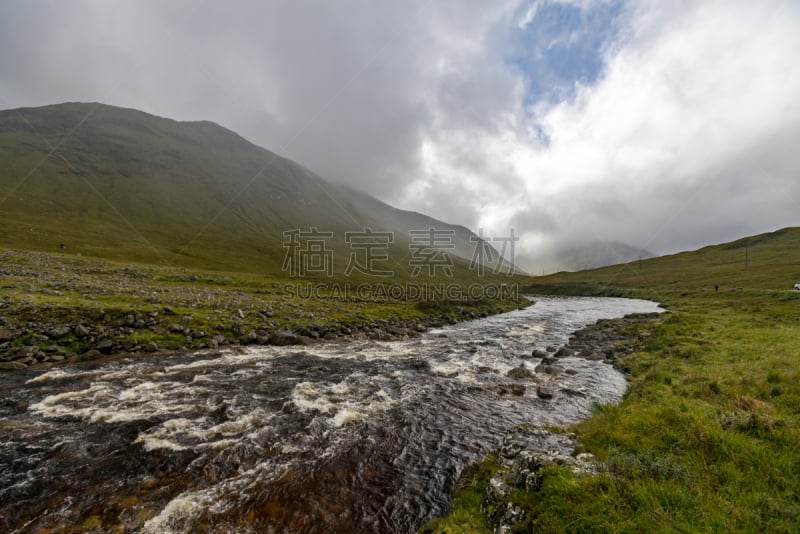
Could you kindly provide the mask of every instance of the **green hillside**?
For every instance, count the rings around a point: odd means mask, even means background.
[[[132,110],[97,104],[68,104],[0,111],[0,246],[58,252],[63,244],[68,253],[127,261],[264,274],[280,274],[285,254],[283,231],[314,228],[335,234],[326,245],[333,251],[334,271],[341,273],[348,263],[350,248],[344,243],[344,233],[367,227],[396,234],[389,248],[390,267],[402,278],[408,269],[408,230],[434,228],[454,231],[457,253],[467,258],[457,261],[457,271],[466,277],[470,231],[420,215],[398,210],[366,195],[357,195],[327,182],[301,166],[253,144],[221,126],[208,122],[179,122]]]
[[[572,273],[561,273],[532,279],[532,289],[549,292],[582,294],[624,291],[650,296],[652,298],[673,293],[712,291],[717,284],[720,291],[744,289],[755,290],[781,290],[792,289],[793,285],[800,280],[800,228],[786,228],[777,231],[740,239],[733,242],[705,247],[698,250],[660,257],[597,269]]]

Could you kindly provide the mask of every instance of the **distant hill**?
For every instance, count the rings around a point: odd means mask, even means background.
[[[800,282],[800,228],[793,227],[749,237],[745,237],[732,242],[709,246],[696,250],[613,266],[572,273],[559,273],[548,276],[534,277],[532,281],[533,287],[561,286],[568,292],[581,292],[581,288],[603,286],[610,287],[689,291],[714,291],[714,286],[719,286],[720,291],[747,289],[791,290],[796,282]]]
[[[580,247],[570,248],[546,257],[541,257],[529,262],[530,271],[534,274],[541,272],[549,273],[561,271],[578,271],[626,263],[643,259],[653,258],[654,254],[646,250],[628,245],[620,242],[596,242]]]
[[[344,233],[368,227],[375,231],[395,233],[388,252],[393,270],[401,277],[408,272],[410,230],[434,229],[453,232],[457,271],[465,276],[476,236],[468,230],[416,213],[399,210],[368,196],[331,184],[300,165],[253,144],[233,132],[211,122],[179,122],[138,111],[99,104],[70,103],[0,112],[0,246],[47,250],[59,250],[115,259],[261,273],[280,273],[286,253],[284,232],[295,229],[334,233],[325,245],[333,251],[334,271],[343,272],[353,249],[344,240]]]

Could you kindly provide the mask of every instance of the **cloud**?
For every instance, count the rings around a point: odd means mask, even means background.
[[[512,225],[522,237],[520,252],[534,269],[541,255],[595,241],[620,241],[663,253],[797,224],[800,162],[794,141],[800,137],[800,71],[795,66],[800,43],[800,8],[793,0],[751,1],[555,0],[368,2],[293,1],[217,3],[139,1],[114,4],[89,0],[66,3],[40,0],[0,4],[0,107],[41,105],[64,101],[101,101],[184,120],[212,119],[261,145],[299,161],[326,178],[347,183],[391,203],[496,235],[506,235]]]

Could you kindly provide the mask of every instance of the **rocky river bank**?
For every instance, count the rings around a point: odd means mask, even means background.
[[[109,357],[260,345],[289,346],[344,339],[396,340],[417,336],[430,328],[486,316],[519,307],[520,303],[511,301],[452,303],[379,302],[298,298],[298,286],[294,281],[228,273],[193,272],[167,267],[116,264],[87,258],[22,251],[0,251],[0,370],[22,369],[31,366],[68,361],[96,360]]]
[[[505,435],[501,445],[493,454],[496,464],[495,471],[482,488],[483,494],[480,510],[494,534],[507,534],[520,531],[530,531],[534,528],[522,507],[515,502],[515,492],[535,493],[540,489],[546,469],[556,466],[566,466],[574,472],[591,476],[603,471],[604,467],[592,454],[583,451],[575,434],[523,423]],[[639,313],[616,319],[603,319],[574,333],[567,344],[559,348],[548,346],[546,350],[534,349],[531,357],[541,359],[535,371],[555,375],[571,371],[562,365],[563,359],[575,357],[620,366],[624,357],[634,352],[641,343],[650,336],[649,329],[660,321],[660,313]],[[467,470],[459,483],[462,489],[487,460],[483,460]],[[540,398],[552,398],[556,393],[557,386],[540,385],[537,392]],[[420,532],[433,533],[438,531],[435,521]],[[562,388],[560,394],[572,393]]]

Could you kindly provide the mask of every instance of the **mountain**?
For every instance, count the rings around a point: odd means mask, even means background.
[[[540,272],[578,271],[631,262],[654,257],[654,254],[646,250],[619,242],[595,242],[583,246],[564,250],[543,258],[539,258],[530,264],[532,273]]]
[[[35,108],[0,111],[0,246],[65,251],[115,259],[258,273],[280,273],[292,238],[283,232],[316,230],[333,234],[323,240],[336,273],[343,272],[355,250],[345,240],[345,233],[371,228],[374,232],[392,232],[393,240],[387,244],[389,259],[374,266],[404,276],[409,272],[409,257],[414,258],[409,231],[432,228],[445,233],[445,248],[452,244],[456,271],[465,276],[476,236],[468,230],[416,213],[398,210],[369,196],[329,183],[301,165],[253,144],[233,132],[211,122],[179,122],[138,111],[93,103],[68,103]],[[388,241],[374,238],[365,241],[375,243]]]
[[[708,246],[694,251],[690,251],[581,272],[563,273],[533,278],[534,289],[544,291],[546,286],[561,286],[566,292],[585,293],[585,289],[600,286],[665,291],[666,289],[683,292],[702,291],[713,291],[716,285],[720,291],[744,289],[771,290],[791,290],[796,282],[800,282],[800,227],[790,227],[767,233],[742,238],[732,242]]]

